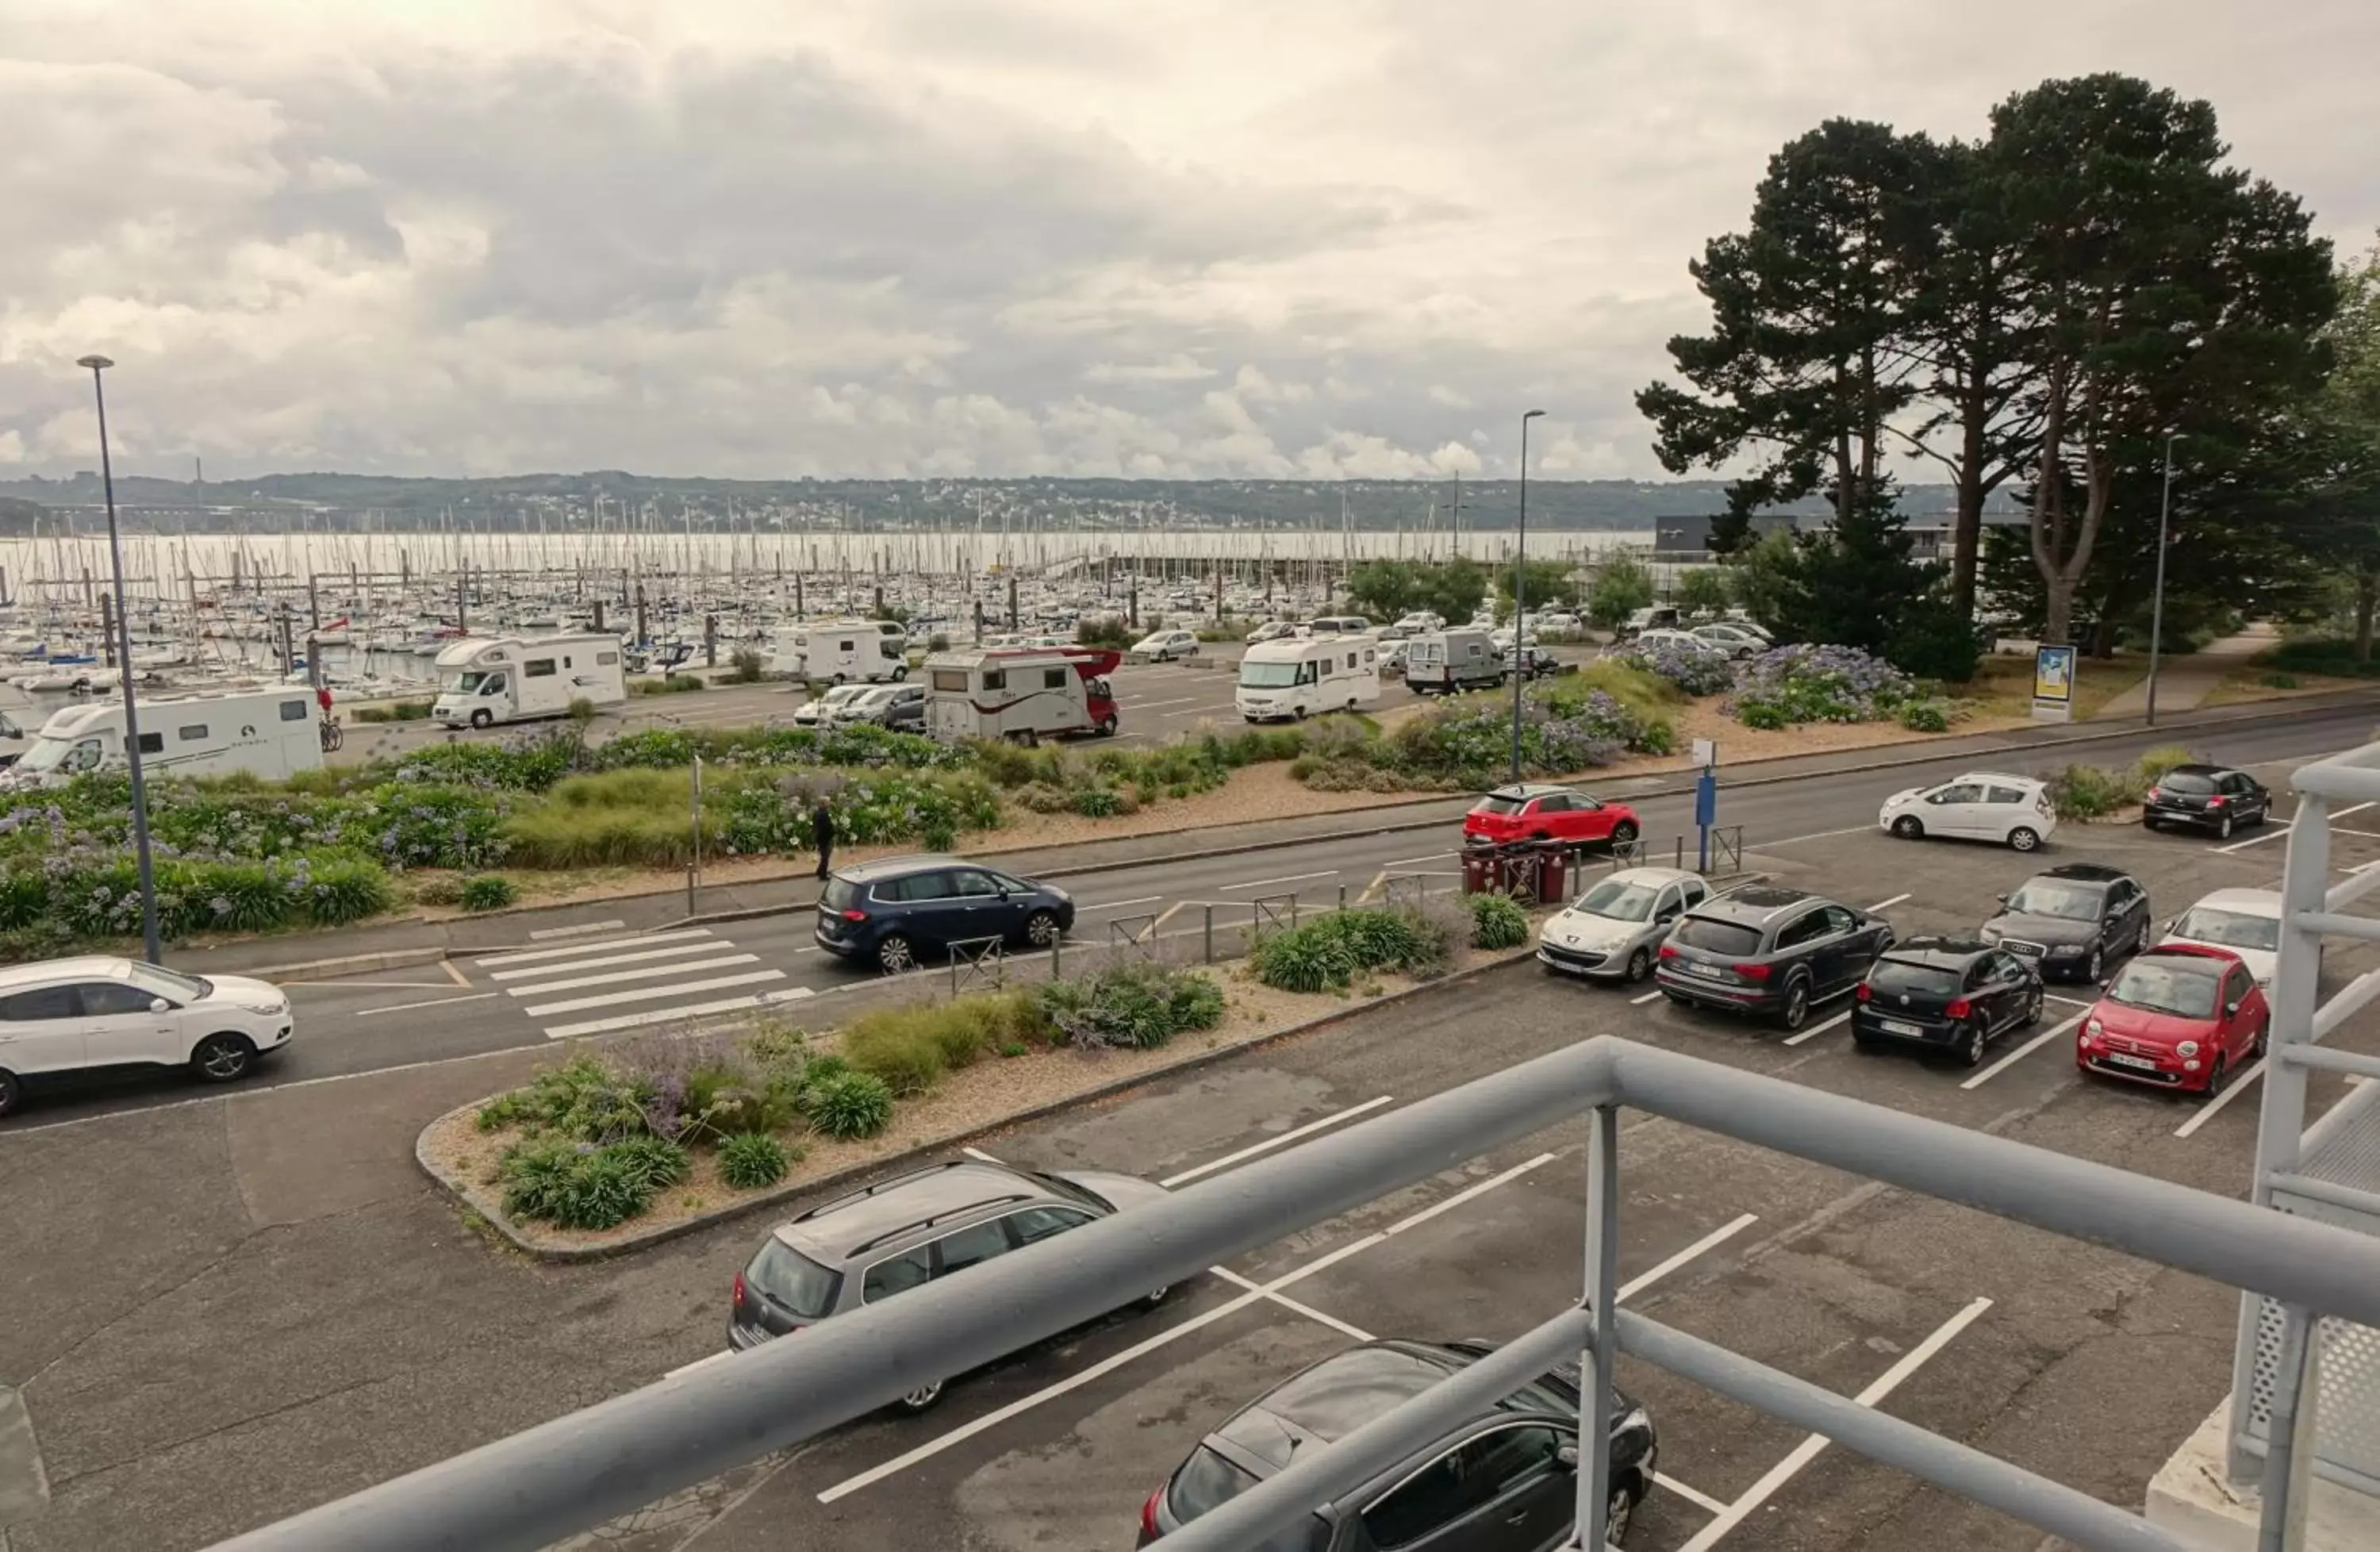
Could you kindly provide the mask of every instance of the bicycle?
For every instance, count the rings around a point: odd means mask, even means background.
[[[322,750],[326,753],[338,751],[343,746],[344,737],[342,726],[335,718],[326,716],[319,722],[319,733]]]

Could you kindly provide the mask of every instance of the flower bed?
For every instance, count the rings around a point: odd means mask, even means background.
[[[1777,729],[1814,722],[1858,722],[1888,719],[1916,695],[1916,682],[1888,662],[1854,648],[1797,644],[1774,649],[1740,666],[1727,711],[1747,728]]]

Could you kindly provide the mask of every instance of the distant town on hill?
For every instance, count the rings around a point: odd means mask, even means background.
[[[128,526],[143,532],[261,532],[300,529],[413,531],[448,527],[470,531],[782,531],[787,529],[1509,529],[1519,518],[1518,481],[1044,479],[736,480],[668,478],[609,471],[453,479],[306,473],[206,482],[126,475],[115,479],[116,500]],[[1528,523],[1549,529],[1650,529],[1659,518],[1716,513],[1725,504],[1722,481],[1529,480]],[[86,470],[69,478],[0,480],[0,534],[52,531],[102,507],[100,478]],[[1919,484],[1902,489],[1900,508],[1914,520],[1937,516],[1952,509],[1949,487]],[[1812,498],[1779,514],[1823,516],[1826,503]]]

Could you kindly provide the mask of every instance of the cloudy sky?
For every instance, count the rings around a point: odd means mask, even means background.
[[[82,353],[107,353],[119,469],[185,476],[198,453],[213,477],[290,469],[455,474],[602,467],[721,476],[1008,474],[1378,477],[1511,472],[1517,412],[1541,404],[1536,467],[1567,477],[1659,476],[1629,394],[1665,368],[1662,341],[1702,318],[1684,265],[1705,237],[1741,224],[1767,152],[1832,113],[1973,136],[1992,102],[2046,76],[2119,67],[2216,102],[2240,161],[2307,198],[2325,235],[2360,249],[2380,221],[2380,164],[2370,154],[2380,11],[2370,0],[2021,0],[1959,7],[1883,0],[0,0],[0,478],[94,466]]]

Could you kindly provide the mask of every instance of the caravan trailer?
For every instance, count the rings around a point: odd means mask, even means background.
[[[1234,702],[1244,718],[1251,722],[1272,719],[1300,720],[1326,711],[1350,710],[1377,702],[1380,694],[1378,645],[1373,637],[1357,635],[1319,635],[1280,639],[1248,647],[1242,660]]]
[[[1083,648],[1019,648],[1004,649],[946,652],[929,657],[925,663],[928,685],[924,732],[946,743],[969,738],[1002,738],[1032,746],[1041,738],[1090,734],[1111,736],[1118,727],[1118,711],[1106,676],[1113,673],[1123,655],[1112,650]]]
[[[907,637],[896,622],[848,619],[807,623],[779,629],[772,647],[773,669],[811,682],[902,682],[907,674]]]
[[[600,710],[625,706],[627,697],[621,637],[609,633],[528,637],[466,637],[447,645],[434,660],[441,682],[431,716],[445,726],[484,728],[491,725],[568,715],[574,702],[584,699]]]
[[[142,700],[138,706],[144,771],[160,776],[216,776],[243,773],[278,781],[323,765],[313,693],[300,685],[271,691],[171,700]],[[61,785],[79,774],[125,770],[125,715],[119,700],[62,708],[45,721],[24,755],[7,772],[12,786]]]

